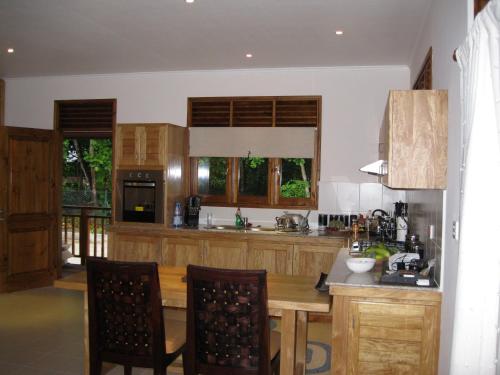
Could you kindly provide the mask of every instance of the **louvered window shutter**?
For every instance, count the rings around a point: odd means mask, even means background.
[[[111,137],[112,133],[113,124],[115,120],[116,106],[116,99],[98,99],[96,100],[79,100],[57,101],[58,121],[59,127],[62,131],[64,136],[70,138],[85,137],[92,136],[93,138],[106,137]]]

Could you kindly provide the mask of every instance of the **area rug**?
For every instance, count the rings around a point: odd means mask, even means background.
[[[309,322],[308,327],[308,336],[306,358],[306,374],[310,374],[329,375],[331,367],[331,323]],[[280,329],[280,324],[279,320],[271,319],[271,329],[279,331]]]

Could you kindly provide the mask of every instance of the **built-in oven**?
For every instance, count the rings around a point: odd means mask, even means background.
[[[163,171],[139,170],[117,170],[117,204],[116,217],[117,221],[132,222],[157,223],[164,223],[164,188],[165,180]]]

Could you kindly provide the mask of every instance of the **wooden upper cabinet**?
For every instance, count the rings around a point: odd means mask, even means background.
[[[130,166],[140,166],[140,154],[139,129],[137,126],[127,125],[120,125],[122,124],[116,126],[116,153],[115,158],[117,167],[122,168]]]
[[[151,169],[162,169],[166,166],[167,158],[167,134],[169,127],[176,126],[167,124],[117,124],[116,129],[116,149],[115,164],[118,169],[133,169],[137,167]],[[183,138],[179,142],[183,143]]]
[[[447,90],[408,90],[406,91],[390,91],[383,124],[380,132],[379,157],[387,162],[387,173],[383,176],[382,181],[387,187],[402,189],[445,189],[447,182],[447,147],[448,125],[448,105]]]
[[[319,127],[321,119],[321,96],[251,96],[249,97],[201,97],[188,99],[188,127]]]

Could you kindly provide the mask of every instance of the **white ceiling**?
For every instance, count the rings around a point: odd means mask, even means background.
[[[233,69],[289,67],[408,65],[432,0],[197,0],[191,5],[182,0],[0,0],[0,77],[159,71],[178,70]],[[345,33],[341,38],[335,35],[335,29],[343,29]],[[15,54],[6,54],[9,47],[15,48]],[[244,58],[247,51],[255,56],[251,59]]]

